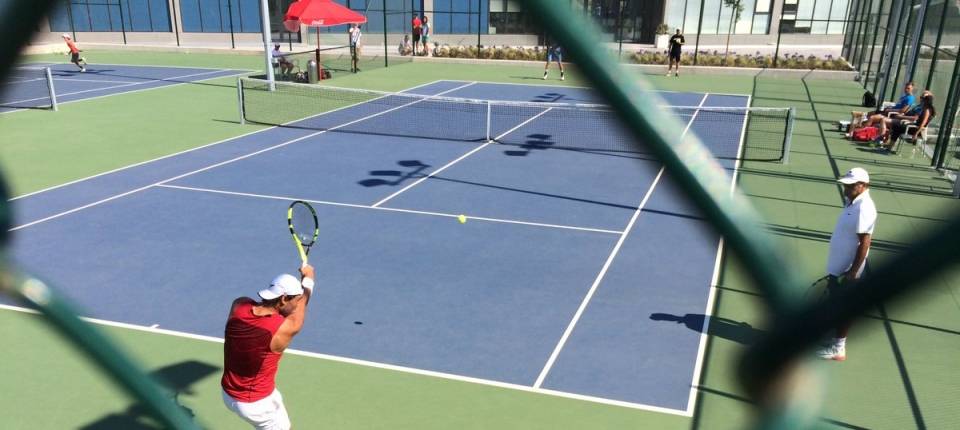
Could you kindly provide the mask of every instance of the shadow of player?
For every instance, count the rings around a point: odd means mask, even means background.
[[[374,178],[358,181],[359,184],[365,187],[386,186],[397,186],[411,179],[420,178],[424,176],[422,173],[431,166],[416,160],[402,160],[397,162],[399,166],[407,168],[407,171],[393,170],[376,170],[368,172],[371,176],[388,177],[397,178],[392,180],[387,180],[378,178]]]
[[[165,387],[167,395],[191,417],[195,416],[194,412],[179,403],[178,396],[183,393],[188,394],[195,394],[191,388],[196,382],[221,369],[203,362],[190,360],[166,366],[151,372],[151,376]],[[112,413],[79,428],[85,430],[138,429],[159,429],[163,426],[154,420],[143,405],[137,403],[130,406],[123,412]]]
[[[504,153],[509,156],[526,156],[536,150],[545,150],[554,147],[556,143],[552,139],[552,135],[541,134],[529,134],[525,143],[517,145],[520,150],[505,150]]]
[[[752,327],[750,324],[721,317],[713,316],[709,316],[709,326],[707,332],[708,335],[730,340],[745,345],[752,345],[764,331]],[[703,328],[708,317],[702,314],[686,314],[681,316],[664,313],[654,313],[650,315],[650,319],[656,321],[666,321],[684,324],[688,329],[698,332],[703,333]]]

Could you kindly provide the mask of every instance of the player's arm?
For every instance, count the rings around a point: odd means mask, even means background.
[[[845,275],[845,280],[849,281],[853,281],[857,279],[857,275],[862,267],[864,263],[871,244],[871,234],[867,233],[858,234],[859,243],[854,260],[849,271]]]
[[[306,312],[306,306],[311,297],[314,284],[314,270],[312,266],[308,265],[304,265],[300,270],[302,275],[302,281],[304,288],[304,297],[298,301],[294,310],[290,314],[286,316],[284,321],[271,340],[270,348],[272,352],[278,353],[284,351],[289,345],[293,338],[302,328],[305,320]]]

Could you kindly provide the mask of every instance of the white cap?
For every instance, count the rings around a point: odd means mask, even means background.
[[[849,185],[862,182],[865,183],[870,183],[868,172],[864,168],[856,167],[849,170],[844,176],[840,177],[837,181],[841,183]]]
[[[303,294],[304,291],[301,282],[295,277],[289,274],[283,274],[278,276],[274,279],[269,287],[258,292],[258,295],[265,300],[271,300],[279,297],[283,295],[292,296]]]
[[[69,34],[65,33],[63,33],[62,36],[64,38],[68,38],[68,39],[72,37]]]

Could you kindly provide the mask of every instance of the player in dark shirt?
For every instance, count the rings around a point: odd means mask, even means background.
[[[685,41],[680,29],[676,29],[676,34],[671,37],[669,41],[669,64],[666,76],[670,76],[670,71],[674,69],[674,76],[679,77],[679,69],[681,54],[681,48]]]

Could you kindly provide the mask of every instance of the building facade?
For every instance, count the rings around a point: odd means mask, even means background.
[[[644,44],[654,43],[658,29],[681,30],[688,35],[700,34],[704,45],[719,43],[732,33],[732,44],[768,44],[785,37],[788,43],[840,44],[847,25],[846,20],[853,0],[740,0],[739,7],[728,0],[557,0],[567,2],[593,19],[602,29],[605,40]],[[261,27],[260,0],[72,0],[64,3],[48,20],[42,41],[54,41],[60,33],[71,33],[79,40],[92,42],[140,44],[149,43],[180,45],[203,44],[243,44],[259,42]],[[457,43],[458,39],[474,45],[478,36],[488,44],[536,44],[542,41],[542,32],[519,0],[334,0],[368,16],[366,34],[403,34],[408,32],[413,14],[425,14],[431,18],[434,33],[445,43]],[[314,30],[305,28],[293,35],[282,31],[282,14],[293,0],[266,0],[275,40],[299,42],[312,39]],[[320,30],[321,34],[341,34],[344,28],[333,27]]]

